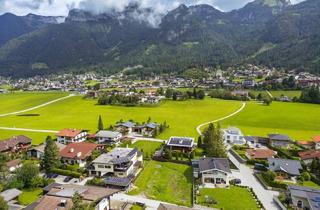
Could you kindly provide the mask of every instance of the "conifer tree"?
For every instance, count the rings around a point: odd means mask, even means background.
[[[59,152],[58,148],[54,141],[52,140],[51,136],[48,136],[46,140],[46,143],[44,151],[44,156],[42,162],[42,166],[46,172],[50,172],[50,170],[56,168],[60,165],[60,161]]]
[[[99,131],[104,129],[104,127],[101,115],[99,115],[98,125],[98,129]]]

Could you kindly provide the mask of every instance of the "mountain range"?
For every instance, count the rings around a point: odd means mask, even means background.
[[[182,5],[166,14],[156,14],[152,8],[144,9],[140,8],[138,4],[131,4],[121,12],[111,11],[107,13],[93,14],[88,11],[76,9],[70,11],[64,22],[60,23],[58,17],[44,17],[33,15],[19,17],[12,14],[5,14],[0,17],[0,74],[8,76],[28,76],[66,71],[83,71],[92,70],[108,72],[115,72],[129,66],[143,65],[143,72],[166,72],[181,71],[190,67],[205,66],[218,66],[225,67],[247,63],[259,64],[286,69],[320,73],[320,0],[307,0],[293,6],[289,0],[255,0],[242,8],[228,12],[222,12],[209,5],[200,5],[190,6]]]

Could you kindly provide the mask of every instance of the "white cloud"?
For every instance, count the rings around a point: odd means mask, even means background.
[[[195,4],[209,4],[224,11],[228,11],[234,9],[240,8],[252,0],[0,0],[0,14],[7,12],[10,12],[19,15],[25,15],[29,13],[33,13],[43,15],[59,15],[66,16],[70,8],[84,8],[92,11],[98,13],[110,10],[110,9],[121,10],[131,2],[135,1],[140,3],[141,7],[152,7],[155,11],[159,13],[163,13],[176,7],[180,4],[184,3],[188,5]],[[303,0],[292,0],[293,3],[297,3]]]

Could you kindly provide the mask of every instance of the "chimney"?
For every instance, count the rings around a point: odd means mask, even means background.
[[[80,152],[78,152],[77,155],[77,157],[80,157],[82,153]]]
[[[74,152],[74,148],[70,148],[69,152],[72,153]]]
[[[63,198],[60,202],[59,206],[62,207],[66,207],[67,203],[67,200],[64,199]]]

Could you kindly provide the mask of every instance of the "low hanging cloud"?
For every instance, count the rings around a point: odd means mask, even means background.
[[[66,16],[69,10],[73,8],[85,9],[94,13],[100,13],[107,12],[111,10],[116,11],[121,11],[130,4],[135,2],[139,4],[141,8],[152,8],[155,13],[159,14],[163,14],[175,8],[181,4],[191,5],[200,4],[208,4],[213,6],[223,11],[229,11],[233,9],[237,9],[244,6],[244,5],[253,0],[0,0],[0,14],[4,13],[9,12],[19,15],[25,15],[29,13],[33,13],[42,15],[59,16]],[[292,3],[298,3],[304,0],[291,0]]]

